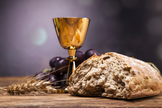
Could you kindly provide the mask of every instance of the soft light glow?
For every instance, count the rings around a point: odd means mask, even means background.
[[[31,35],[31,40],[32,44],[37,45],[35,46],[40,46],[44,44],[46,42],[47,38],[47,33],[45,29],[43,28],[37,28]]]

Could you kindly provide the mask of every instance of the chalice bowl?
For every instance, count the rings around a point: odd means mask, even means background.
[[[75,58],[75,53],[77,49],[78,49],[83,45],[86,35],[90,20],[91,19],[86,18],[70,17],[61,17],[59,18],[53,18],[54,28],[55,26],[56,34],[57,34],[60,45],[65,49],[68,49],[69,57],[65,58],[68,60],[69,60],[69,64],[67,72],[66,86],[67,85],[69,84],[69,78],[70,76],[74,71],[76,67],[75,64],[75,60],[77,60],[76,56]]]

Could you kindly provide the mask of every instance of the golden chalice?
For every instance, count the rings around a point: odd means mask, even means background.
[[[77,60],[77,58],[75,56],[76,49],[78,49],[83,45],[85,37],[86,37],[87,30],[89,25],[90,19],[86,18],[69,17],[61,17],[59,18],[53,18],[54,25],[58,38],[59,42],[64,49],[68,49],[69,55],[69,57],[67,57],[67,60],[69,60],[69,64],[67,74],[67,79],[66,83],[68,86],[68,80],[71,74],[74,72],[75,68],[75,60]]]

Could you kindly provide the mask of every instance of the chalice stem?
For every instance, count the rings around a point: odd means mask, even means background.
[[[59,18],[53,18],[53,21],[54,25],[57,35],[58,38],[61,46],[65,49],[68,49],[69,55],[70,56],[65,59],[69,60],[69,64],[67,72],[67,76],[66,85],[69,85],[69,79],[72,73],[74,72],[75,68],[75,60],[77,60],[77,57],[75,57],[76,50],[80,48],[83,45],[86,35],[90,20],[91,19],[86,18],[70,17],[61,17]]]
[[[75,61],[69,61],[68,71],[67,74],[67,78],[66,85],[70,84],[69,83],[69,78],[74,71],[75,69]]]

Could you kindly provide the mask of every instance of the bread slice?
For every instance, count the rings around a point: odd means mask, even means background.
[[[147,63],[143,61],[130,57],[120,54],[112,52],[99,56],[95,55],[90,58],[77,67],[75,71],[71,76],[69,80],[70,80],[70,82],[68,88],[69,93],[73,95],[90,96],[100,96],[112,98],[128,99],[132,99],[146,97],[160,94],[162,91],[162,79],[159,73],[151,66]]]

